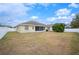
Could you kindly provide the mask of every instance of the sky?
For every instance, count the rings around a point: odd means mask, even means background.
[[[18,24],[32,20],[33,20],[47,24],[61,23],[65,23],[66,24],[70,23],[75,16],[75,14],[79,13],[79,4],[77,3],[0,3],[0,23],[3,24],[14,26],[18,25]]]

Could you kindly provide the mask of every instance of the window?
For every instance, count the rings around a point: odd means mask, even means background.
[[[28,26],[26,24],[25,29],[26,30],[28,30]]]

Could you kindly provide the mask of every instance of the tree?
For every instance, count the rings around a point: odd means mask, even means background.
[[[75,18],[74,17],[71,23],[71,27],[74,28],[79,28],[79,14],[77,14],[76,13]]]
[[[58,32],[64,32],[65,26],[65,24],[61,23],[57,23],[52,26],[53,31]]]

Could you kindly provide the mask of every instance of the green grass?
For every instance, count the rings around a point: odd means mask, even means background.
[[[39,54],[44,55],[54,55],[52,54],[56,55],[55,54],[59,55],[62,54],[62,55],[65,54],[79,54],[79,46],[78,48],[79,44],[79,33],[70,33],[62,32],[64,33],[50,32],[35,32],[31,33],[33,32],[29,33],[22,33],[14,32],[10,32],[6,34],[0,41],[0,54],[13,54],[11,55],[16,54],[20,54],[35,55],[41,55]]]

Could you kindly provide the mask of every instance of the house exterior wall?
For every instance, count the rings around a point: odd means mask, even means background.
[[[21,25],[17,27],[17,32],[23,33],[30,32],[35,32],[35,26],[31,25],[28,26],[28,30],[25,29],[25,26],[22,25],[21,27]],[[48,30],[48,27],[45,27],[45,30],[42,31],[46,31],[47,28]],[[50,26],[49,31],[52,31],[52,27],[51,28]]]
[[[50,31],[52,31],[52,27],[50,27]]]
[[[45,27],[45,31],[48,30],[48,31],[52,31],[52,27],[51,26],[49,27]]]
[[[28,32],[35,32],[35,26],[30,25],[29,27],[28,25],[28,30],[25,29],[25,26],[18,26],[17,28],[17,32],[23,33]]]
[[[29,30],[27,31],[31,32],[35,32],[35,26],[30,25],[29,28]]]
[[[17,32],[21,32],[21,33],[25,32],[25,27],[23,26],[18,26],[17,28]]]

